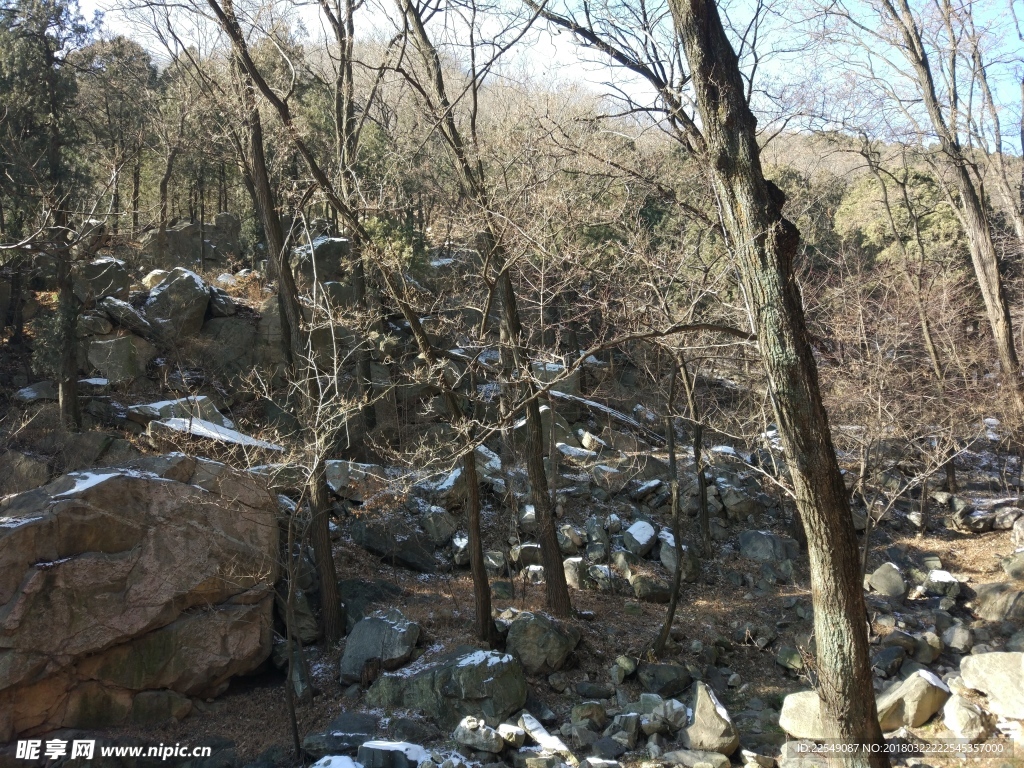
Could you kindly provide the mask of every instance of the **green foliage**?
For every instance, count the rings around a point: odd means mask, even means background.
[[[963,255],[966,245],[960,223],[932,175],[911,169],[894,178],[881,176],[887,182],[884,191],[877,177],[867,175],[860,179],[845,196],[836,214],[835,227],[837,233],[858,246],[867,254],[881,263],[904,257],[900,241],[908,248],[916,248],[916,238],[919,234],[927,259],[942,259]],[[894,234],[892,220],[897,228]]]
[[[80,178],[72,162],[75,148],[79,140],[73,107],[79,90],[73,69],[68,63],[68,56],[86,42],[90,30],[78,13],[74,0],[0,0],[0,175],[5,181],[0,187],[8,226],[14,236],[24,235],[39,219],[41,208],[58,211],[62,220],[71,204],[68,198]]]
[[[422,233],[418,231],[409,223],[401,223],[391,217],[372,216],[366,219],[363,223],[373,245],[380,250],[399,256],[402,261],[412,266],[422,266],[428,252],[426,241]]]
[[[60,341],[62,334],[60,324],[60,313],[55,311],[42,311],[27,324],[27,329],[33,340],[32,369],[39,378],[60,379],[62,351]]]

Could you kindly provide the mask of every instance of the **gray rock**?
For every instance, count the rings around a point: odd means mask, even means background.
[[[785,668],[797,671],[802,670],[804,666],[803,660],[799,650],[791,646],[785,645],[781,645],[778,650],[776,656],[776,663]]]
[[[297,286],[300,290],[307,291],[312,288],[314,281],[321,283],[328,282],[345,282],[346,266],[351,250],[350,242],[344,238],[335,238],[324,236],[318,236],[311,243],[295,249],[292,255],[292,263]]]
[[[15,393],[14,398],[17,402],[24,404],[29,404],[37,402],[54,401],[58,401],[58,393],[56,384],[51,380],[44,380],[20,389]]]
[[[528,674],[546,674],[560,670],[580,640],[580,633],[570,625],[558,622],[542,614],[523,612],[510,625],[507,640],[507,648],[521,663]]]
[[[674,574],[678,562],[675,545],[675,540],[670,530],[664,529],[658,534],[661,545],[658,552],[660,561],[670,575]],[[682,552],[681,569],[681,580],[685,583],[693,583],[698,580],[700,573],[700,561],[689,548],[684,545],[680,547]]]
[[[902,599],[907,594],[907,585],[898,567],[891,563],[885,563],[875,570],[869,578],[869,584],[874,591],[884,596],[893,598]]]
[[[353,541],[358,545],[388,562],[424,573],[432,573],[437,571],[438,563],[433,554],[434,545],[426,535],[413,532],[400,524],[390,526],[378,521],[357,520],[351,527],[350,531]]]
[[[483,721],[471,716],[467,716],[460,721],[453,734],[453,739],[459,744],[476,750],[493,754],[499,754],[506,746],[505,741],[498,731],[490,727]]]
[[[107,340],[94,340],[90,343],[87,354],[89,363],[112,385],[130,382],[145,375],[147,366],[156,356],[158,350],[151,344],[138,336],[130,335]]]
[[[1013,544],[1015,549],[1019,549],[1024,546],[1024,516],[1020,516],[1014,521],[1014,525],[1010,530],[1010,540]]]
[[[653,547],[656,541],[656,532],[654,528],[650,523],[641,520],[634,523],[624,532],[623,537],[624,545],[628,551],[640,557],[646,557]]]
[[[960,592],[960,585],[956,578],[947,571],[936,569],[928,572],[927,576],[924,582],[923,586],[927,594],[937,596],[942,596],[956,598]]]
[[[992,731],[989,719],[979,707],[958,695],[952,695],[946,702],[943,708],[943,723],[953,734],[956,739],[964,739],[972,743],[976,743],[986,740]]]
[[[754,530],[743,531],[739,536],[740,554],[744,557],[764,562],[780,562],[787,559],[796,559],[799,554],[799,544],[793,539],[764,531]]]
[[[968,653],[973,645],[973,636],[971,630],[962,624],[957,623],[947,629],[942,636],[942,640],[946,647],[955,653],[964,654]]]
[[[964,686],[982,693],[987,697],[987,708],[995,714],[1014,719],[1024,719],[1024,653],[993,653],[965,656],[961,662],[960,673]]]
[[[739,746],[739,734],[726,709],[720,703],[712,690],[704,682],[694,682],[693,722],[680,733],[680,742],[685,749],[720,753],[724,755],[731,755]]]
[[[1016,507],[1000,507],[994,510],[993,519],[993,530],[1011,530],[1017,520],[1024,514],[1024,510]]]
[[[165,334],[178,337],[196,335],[201,330],[210,299],[209,288],[197,274],[181,267],[175,267],[157,286],[152,289],[144,307],[144,313],[147,320],[162,329]]]
[[[48,461],[42,457],[38,457],[12,450],[0,455],[0,497],[31,490],[46,484],[50,477]]]
[[[878,698],[877,705],[879,716],[879,721],[883,731],[891,731],[904,726],[917,727],[922,725],[941,709],[950,695],[949,688],[935,675],[925,670],[916,672],[901,683],[888,689]]]
[[[376,716],[355,712],[345,712],[333,720],[323,732],[309,734],[304,739],[302,745],[304,751],[317,760],[329,755],[354,755],[362,744],[374,738],[378,733],[378,722]]]
[[[890,646],[881,649],[872,656],[872,668],[875,673],[884,677],[890,677],[896,674],[899,670],[906,656],[906,652],[904,648],[897,646]]]
[[[152,341],[157,341],[161,336],[160,331],[156,328],[139,312],[130,303],[111,297],[106,297],[98,303],[98,307],[115,323],[132,333]]]
[[[511,655],[469,649],[447,655],[409,675],[382,675],[367,692],[367,700],[370,706],[411,709],[435,720],[444,728],[453,728],[466,714],[481,717],[493,728],[524,706],[527,695],[527,685],[521,664]]]
[[[642,663],[638,666],[637,675],[645,691],[657,694],[665,698],[672,697],[682,694],[691,684],[691,677],[687,669],[681,665],[673,664]]]
[[[913,652],[913,660],[922,664],[929,664],[935,661],[944,649],[944,645],[940,637],[935,633],[930,631],[926,631],[916,638],[916,646]]]
[[[409,621],[398,609],[390,609],[385,613],[381,613],[365,618],[357,623],[349,637],[340,663],[341,679],[345,683],[359,682],[362,678],[365,664],[372,659],[379,659],[381,668],[387,670],[397,669],[408,661],[420,636],[419,625]]]
[[[508,746],[517,749],[521,748],[525,741],[525,731],[521,728],[517,726],[509,724],[502,724],[498,726],[497,731]]]
[[[123,262],[112,258],[99,258],[87,263],[77,263],[72,267],[73,291],[77,299],[85,305],[90,305],[99,300],[109,296],[122,300],[128,300],[131,280]]]
[[[530,566],[543,565],[540,545],[535,543],[526,543],[512,547],[510,556],[513,563],[520,569]]]
[[[1020,551],[1003,558],[1000,562],[1001,566],[1006,574],[1012,579],[1017,580],[1024,580],[1024,551]]]
[[[821,703],[816,691],[810,690],[787,695],[784,699],[779,719],[779,727],[788,734],[798,739],[819,739],[824,737],[824,729],[821,719]]]
[[[454,517],[443,508],[436,506],[431,506],[429,510],[421,516],[421,525],[434,545],[442,546],[448,543],[457,530],[457,522]]]
[[[592,544],[597,543],[607,545],[609,544],[609,537],[601,522],[596,516],[589,517],[585,524],[585,528],[587,535],[588,542]]]
[[[484,552],[484,559],[485,569],[491,574],[501,576],[508,573],[508,567],[506,558],[504,553],[496,550]]]
[[[974,611],[979,618],[992,622],[1007,621],[1019,621],[1024,618],[1024,593],[1015,583],[993,583],[980,585],[976,589],[976,595],[974,601]]]
[[[359,746],[356,760],[365,768],[417,768],[423,762],[429,759],[429,755],[422,747],[402,742],[375,741],[365,742]]]
[[[662,580],[643,573],[635,573],[629,577],[629,581],[634,591],[636,598],[642,601],[662,604],[669,603],[671,592],[669,584]]]
[[[224,416],[209,397],[201,395],[171,400],[129,406],[128,411],[129,418],[141,424],[147,424],[151,421],[171,418],[200,419],[231,429],[236,425]]]
[[[78,317],[76,328],[76,335],[80,338],[95,335],[106,335],[111,333],[113,329],[113,325],[105,314],[91,313],[85,313]]]
[[[212,318],[224,318],[234,316],[237,312],[237,306],[232,298],[225,292],[218,288],[210,287],[210,295],[209,310]]]
[[[682,766],[686,768],[703,768],[707,766],[714,768],[728,768],[730,764],[729,758],[721,753],[679,749],[662,755],[658,762],[668,766]]]

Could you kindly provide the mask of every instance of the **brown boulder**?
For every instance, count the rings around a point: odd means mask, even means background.
[[[36,733],[60,727],[97,727],[126,721],[137,691],[164,689],[187,695],[217,695],[231,676],[252,670],[270,654],[272,587],[277,578],[278,531],[275,500],[260,480],[215,462],[173,455],[137,460],[131,468],[73,472],[41,488],[0,500],[0,742],[26,732]]]

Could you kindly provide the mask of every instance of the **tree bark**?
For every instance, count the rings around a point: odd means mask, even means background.
[[[77,394],[77,348],[76,331],[78,308],[74,293],[69,249],[65,249],[63,253],[58,254],[58,269],[57,280],[61,345],[58,384],[58,395],[61,420],[65,427],[78,432],[81,428],[81,416]]]
[[[703,149],[731,247],[739,263],[742,286],[751,309],[772,401],[792,476],[797,506],[807,533],[817,649],[817,685],[826,736],[864,744],[879,744],[883,739],[877,715],[866,633],[866,614],[859,574],[858,551],[851,513],[834,451],[792,265],[799,243],[799,230],[781,214],[785,196],[763,177],[756,134],[756,120],[749,108],[737,58],[726,35],[716,6],[712,0],[670,0],[670,8],[689,65],[697,109],[702,119]],[[859,757],[834,761],[847,766],[889,766],[886,755],[861,753]]]
[[[321,620],[324,637],[328,644],[334,644],[344,636],[344,629],[341,618],[340,599],[329,528],[330,501],[326,478],[326,463],[322,455],[317,455],[309,481],[309,491],[311,515],[311,538],[320,584]]]

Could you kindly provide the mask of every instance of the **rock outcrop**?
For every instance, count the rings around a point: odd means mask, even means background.
[[[0,740],[62,727],[97,727],[144,720],[151,715],[153,694],[139,698],[140,691],[170,691],[178,697],[218,695],[232,676],[253,670],[265,660],[271,649],[272,586],[277,578],[278,531],[275,499],[258,479],[215,462],[175,454],[137,460],[132,467],[70,473],[43,487],[0,500]]]
[[[527,686],[522,667],[514,657],[496,652],[465,650],[453,652],[417,670],[406,669],[397,674],[382,675],[367,692],[367,702],[372,706],[389,708],[402,707],[419,712],[435,720],[442,728],[453,729],[464,716],[473,715],[494,728],[525,705],[527,694]]]

